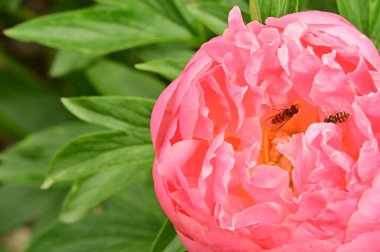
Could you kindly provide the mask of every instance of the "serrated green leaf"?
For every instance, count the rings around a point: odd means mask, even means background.
[[[97,205],[114,194],[120,191],[126,187],[132,182],[141,177],[141,175],[151,173],[152,160],[146,160],[146,162],[142,162],[138,164],[126,165],[120,169],[108,169],[95,174],[94,175],[80,180],[73,185],[64,202],[60,216],[60,220],[67,223],[75,222],[81,219],[88,211],[88,210]]]
[[[360,30],[368,36],[374,43],[379,50],[380,46],[380,35],[379,31],[380,27],[380,1],[374,0],[337,0],[338,7],[340,15],[344,16],[347,19]]]
[[[128,169],[129,166],[139,166],[153,161],[154,153],[150,140],[149,130],[140,130],[129,133],[110,131],[90,134],[76,138],[70,142],[58,152],[50,167],[49,174],[41,188],[49,188],[54,182],[78,179],[107,169]]]
[[[207,1],[197,2],[188,6],[188,10],[198,21],[202,23],[215,34],[222,34],[227,27],[228,14],[234,5],[235,4],[224,1],[211,1]],[[241,8],[242,14],[246,21],[249,16],[248,10],[245,8]]]
[[[159,229],[163,222],[164,217],[155,198],[153,189],[150,187],[145,187],[141,182],[135,184],[113,198],[111,204],[106,204],[103,212],[91,215],[79,222],[72,225],[58,224],[47,230],[35,236],[26,252],[81,252],[85,251],[108,252],[143,251],[148,251]]]
[[[62,101],[68,110],[80,119],[90,123],[97,124],[112,129],[127,131],[137,128],[149,128],[150,117],[154,104],[154,100],[136,97],[118,97],[86,97],[64,98]]]
[[[150,61],[142,63],[136,64],[135,67],[140,70],[153,72],[161,75],[169,80],[173,80],[180,75],[187,63],[189,59],[183,58],[185,59],[177,58],[173,59],[167,58],[168,59],[163,59]]]
[[[81,52],[100,55],[137,46],[154,43],[174,41],[188,41],[192,40],[192,36],[190,32],[162,16],[147,8],[135,8],[132,4],[129,8],[120,9],[100,7],[94,7],[80,10],[61,13],[38,18],[25,22],[5,31],[6,35],[12,38],[28,42],[36,42],[48,46],[60,49],[76,50]]]
[[[266,18],[271,17],[279,17],[289,13],[297,12],[298,10],[299,1],[297,0],[250,0],[250,4],[251,18],[260,22],[263,23],[265,22]]]
[[[44,192],[35,187],[29,186],[15,186],[7,185],[0,188],[0,233],[3,233],[19,225],[43,215],[50,206],[51,204],[56,205],[63,197],[63,191],[52,190],[50,191]]]
[[[156,237],[150,248],[149,252],[178,252],[185,251],[185,249],[182,244],[178,238],[175,230],[171,222],[167,219],[166,219]]]
[[[157,98],[164,88],[164,84],[156,78],[130,68],[123,64],[107,60],[103,60],[92,66],[87,69],[86,74],[91,83],[100,94],[107,95],[115,95],[138,96],[153,98]]]
[[[0,181],[4,183],[15,183],[40,185],[43,181],[48,168],[48,166],[56,151],[68,141],[73,138],[79,135],[102,129],[99,127],[79,122],[74,122],[72,123],[68,123],[37,132],[30,135],[7,150],[0,154]]]
[[[56,54],[53,61],[50,69],[49,74],[52,77],[61,77],[74,71],[82,69],[88,65],[92,62],[93,62],[96,57],[96,55],[88,54],[83,54],[79,52],[75,51],[65,50],[59,50]]]

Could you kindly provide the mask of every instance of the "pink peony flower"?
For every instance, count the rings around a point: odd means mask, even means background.
[[[334,14],[315,11],[295,13],[279,18],[268,18],[265,25],[255,22],[244,25],[239,9],[235,7],[229,15],[229,27],[223,34],[204,44],[191,60],[184,71],[160,96],[153,111],[151,122],[151,132],[156,155],[153,172],[156,194],[163,209],[174,225],[181,240],[189,251],[339,251],[380,251],[380,155],[379,151],[380,131],[380,56],[371,41],[343,18]]]

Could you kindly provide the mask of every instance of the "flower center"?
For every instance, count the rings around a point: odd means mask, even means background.
[[[259,158],[259,163],[262,164],[274,165],[289,172],[290,186],[292,183],[292,172],[293,166],[290,160],[285,157],[282,153],[278,151],[276,147],[278,143],[286,141],[294,134],[305,132],[311,123],[318,122],[320,121],[318,114],[318,110],[304,102],[298,102],[299,110],[295,113],[291,113],[285,109],[281,110],[276,114],[264,117],[262,123],[262,130],[263,134],[262,142],[262,146]]]
[[[290,160],[285,157],[282,153],[278,151],[276,147],[278,143],[288,140],[292,133],[282,130],[272,133],[269,129],[264,129],[263,136],[262,159],[260,163],[262,163],[276,166],[287,171],[289,173],[290,183],[291,185],[292,172],[293,166]]]

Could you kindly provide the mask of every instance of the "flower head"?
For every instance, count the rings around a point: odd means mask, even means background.
[[[156,103],[151,120],[152,139],[157,154],[153,170],[156,193],[163,209],[174,225],[180,238],[189,251],[360,251],[379,250],[380,227],[380,155],[379,151],[380,129],[380,56],[371,41],[339,15],[315,11],[301,12],[278,18],[268,18],[265,25],[255,22],[244,25],[239,9],[235,7],[230,13],[228,29],[221,35],[204,44],[191,60],[181,75],[165,90]]]

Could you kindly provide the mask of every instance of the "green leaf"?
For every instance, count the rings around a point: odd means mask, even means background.
[[[156,230],[155,222],[151,223],[148,219],[143,224],[133,221],[134,216],[130,216],[126,217],[121,215],[101,214],[103,215],[94,215],[87,218],[81,222],[71,225],[59,224],[42,233],[33,240],[26,252],[81,252],[85,251],[108,252],[139,251],[147,251]]]
[[[115,6],[119,8],[124,8],[128,9],[133,7],[136,8],[148,8],[152,11],[166,17],[174,22],[174,23],[179,24],[182,26],[186,26],[186,23],[180,13],[173,1],[174,0],[141,0],[137,1],[133,0],[95,0],[98,2]]]
[[[172,0],[185,21],[191,30],[201,38],[198,39],[200,39],[199,43],[200,45],[206,40],[205,35],[205,29],[203,25],[192,15],[191,14],[188,10],[188,6],[189,2],[188,0]]]
[[[142,0],[140,1],[151,7],[155,12],[159,12],[160,14],[165,16],[172,20],[174,22],[184,27],[189,27],[187,28],[192,29],[194,24],[188,21],[195,21],[190,19],[188,19],[188,17],[187,13],[181,10],[181,6],[178,1],[174,0]],[[126,2],[130,2],[132,0],[110,0],[113,1],[122,2],[122,1]],[[186,0],[179,0],[183,2]]]
[[[63,106],[59,102],[60,94],[55,90],[49,87],[11,58],[0,52],[0,129],[19,137],[24,136],[31,132],[55,125],[73,118],[65,111]]]
[[[186,58],[188,59],[192,57],[195,53],[191,48],[185,45],[176,43],[168,43],[166,44],[157,44],[155,45],[142,47],[137,50],[133,52],[137,54],[137,57],[143,61],[148,61],[157,60],[165,58]]]
[[[70,142],[58,152],[51,165],[48,177],[42,186],[45,189],[51,186],[54,182],[77,179],[86,176],[108,169],[119,169],[146,164],[152,162],[154,156],[154,152],[150,140],[149,129],[139,131],[135,131],[127,134],[123,132],[110,131],[90,134],[76,138]]]
[[[79,222],[72,225],[58,224],[47,230],[35,236],[26,252],[81,252],[85,251],[108,252],[141,251],[148,251],[153,241],[163,222],[164,218],[155,198],[153,189],[150,187],[146,187],[140,182],[120,193],[112,199],[110,203],[105,205],[103,212],[91,215]]]
[[[312,10],[316,10],[325,11],[329,12],[338,13],[337,4],[338,3],[334,0],[320,0],[316,1],[308,0],[303,0],[299,1],[299,11]]]
[[[225,8],[217,3],[209,2],[204,2],[206,3],[201,3],[190,5],[188,9],[191,14],[200,22],[202,23],[215,34],[222,34],[227,27],[227,19],[229,8]],[[214,9],[214,12],[209,10]]]
[[[151,176],[142,176],[139,180],[128,186],[126,189],[107,200],[102,206],[104,207],[105,211],[121,213],[126,216],[134,216],[135,222],[142,222],[147,215],[154,219],[159,220],[159,225],[156,231],[158,232],[162,224],[166,218],[157,200],[154,189],[153,181]],[[137,211],[140,214],[133,214]]]
[[[10,37],[27,42],[36,42],[48,46],[60,49],[76,50],[85,53],[98,54],[104,54],[137,46],[161,42],[178,41],[190,41],[192,38],[191,34],[185,29],[162,16],[147,8],[136,8],[132,5],[128,8],[120,9],[96,7],[56,14],[34,19],[21,24],[13,28],[6,30],[5,34]]]
[[[80,122],[73,122],[50,128],[30,135],[7,150],[0,154],[0,181],[2,182],[28,184],[33,184],[38,185],[42,183],[45,177],[49,164],[55,153],[61,146],[71,139],[79,135],[101,129],[100,127],[90,125]]]
[[[231,3],[227,3],[227,1],[211,1],[207,1],[197,2],[188,6],[188,10],[198,21],[202,23],[215,34],[222,34],[225,29],[227,28],[227,24],[228,14],[234,5]],[[249,14],[245,8],[241,8],[242,14],[247,21]]]
[[[112,129],[127,131],[137,128],[149,128],[151,111],[153,110],[154,101],[149,99],[134,97],[77,97],[73,98],[64,98],[62,101],[68,110],[80,119],[90,123],[97,124]]]
[[[297,12],[298,10],[299,1],[297,0],[250,0],[250,6],[251,16],[252,20],[256,20],[260,22],[260,23],[264,23],[267,17],[279,17],[289,13]]]
[[[51,204],[56,205],[62,200],[63,191],[52,190],[44,192],[35,187],[27,186],[12,186],[8,185],[0,188],[0,233],[3,233],[15,227],[28,221],[34,220],[35,218],[43,216]]]
[[[138,96],[153,98],[157,98],[159,94],[163,91],[164,87],[163,83],[157,79],[153,77],[130,68],[125,65],[107,60],[103,60],[87,69],[86,74],[88,78],[94,87],[100,94],[107,95],[115,95]]]
[[[49,74],[52,77],[61,77],[76,70],[78,70],[82,69],[90,64],[96,57],[96,55],[88,54],[83,54],[76,51],[64,50],[59,50],[56,54],[53,61],[50,69]]]
[[[4,248],[5,247],[0,246],[0,252],[10,252]]]
[[[140,0],[144,3],[149,6],[154,10],[158,12],[167,17],[177,24],[181,24],[181,26],[186,27],[193,32],[193,34],[199,35],[199,34],[203,36],[204,30],[201,24],[188,12],[187,7],[190,1],[188,0]],[[130,2],[131,0],[108,0],[106,1],[123,2]],[[200,45],[202,41],[198,41],[199,45]]]
[[[175,236],[165,249],[163,252],[184,252],[188,251],[186,249],[179,238],[177,237],[179,236]]]
[[[174,227],[168,219],[166,219],[166,220],[161,227],[160,231],[158,232],[156,237],[149,251],[152,252],[163,252],[161,251],[170,252],[178,252],[185,251],[185,249],[182,244],[178,238],[175,230]]]
[[[54,13],[57,12],[71,10],[83,8],[91,6],[95,5],[94,4],[93,0],[77,0],[73,1],[67,0],[61,0],[59,1],[53,1],[49,6],[49,11]]]
[[[179,23],[185,27],[186,23],[183,17],[177,8],[173,0],[142,0],[145,2],[150,5],[156,10],[163,14],[172,20],[177,23]]]
[[[345,17],[354,25],[360,30],[364,33],[369,34],[369,18],[370,20],[369,11],[369,2],[372,2],[370,1],[357,0],[351,1],[353,0],[348,0],[340,1],[342,0],[337,0],[338,7],[339,11],[340,14]]]
[[[108,169],[95,174],[94,175],[80,180],[72,186],[71,190],[66,197],[60,216],[60,220],[67,223],[75,222],[82,218],[91,208],[96,206],[104,200],[123,189],[136,179],[140,178],[142,174],[150,174],[152,165],[152,160],[148,160],[147,162],[142,162],[138,164],[124,165],[125,167],[114,169]]]
[[[371,38],[375,45],[380,49],[380,35],[379,31],[380,27],[380,1],[374,0],[366,1],[368,0],[337,0],[338,7],[339,13],[347,19],[360,30],[364,33],[370,38]]]
[[[0,12],[4,11],[14,11],[19,8],[19,7],[21,4],[21,0],[3,0],[1,1],[0,2]]]
[[[148,71],[159,74],[168,79],[169,80],[173,80],[180,75],[187,63],[189,59],[187,58],[177,58],[173,59],[167,58],[168,59],[163,59],[150,61],[142,63],[136,64],[135,67],[140,70]]]
[[[368,29],[369,33],[369,36],[377,47],[379,51],[380,47],[380,35],[378,31],[380,30],[380,2],[378,1],[372,1],[374,0],[370,1],[369,10],[369,25]]]

